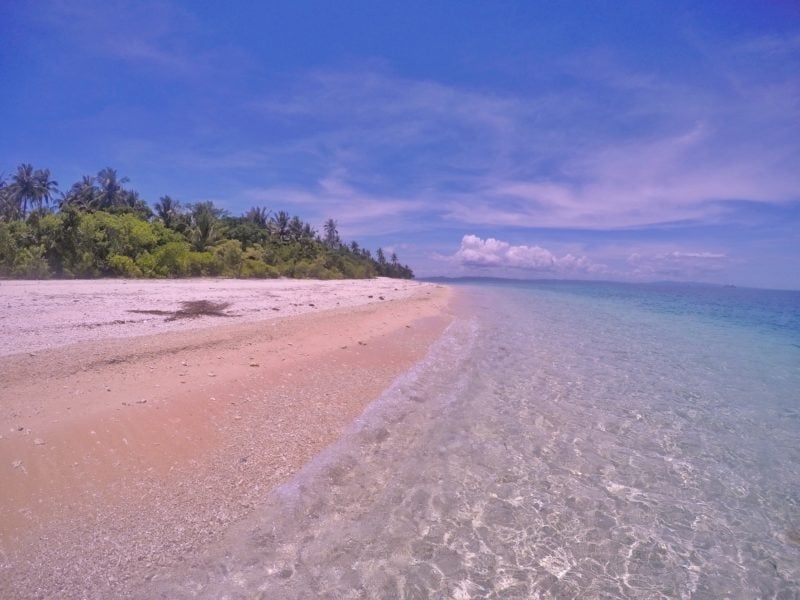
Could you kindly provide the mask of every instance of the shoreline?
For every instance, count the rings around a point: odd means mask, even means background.
[[[23,598],[53,595],[96,597],[129,595],[137,585],[180,563],[223,534],[230,525],[250,514],[260,499],[342,435],[342,431],[399,376],[420,360],[453,318],[448,307],[453,291],[440,285],[415,283],[399,297],[286,317],[183,329],[154,335],[84,341],[73,345],[0,357],[0,375],[6,383],[0,395],[0,477],[12,483],[0,497],[0,594]],[[363,282],[357,294],[376,289]]]

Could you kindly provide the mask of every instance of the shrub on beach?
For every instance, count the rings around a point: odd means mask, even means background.
[[[19,250],[15,257],[12,272],[12,276],[23,278],[36,279],[48,278],[50,276],[49,267],[44,257],[44,246],[30,246]]]
[[[171,242],[156,249],[153,254],[154,268],[155,276],[176,277],[185,276],[189,270],[188,265],[189,261],[190,245],[186,242]]]
[[[241,242],[238,240],[227,240],[215,246],[213,250],[214,254],[219,260],[222,266],[222,272],[225,276],[234,277],[239,277],[241,274],[244,255]]]
[[[222,260],[211,252],[190,252],[188,255],[188,275],[193,276],[215,276],[223,274],[224,267]]]
[[[132,278],[137,278],[142,276],[142,271],[130,257],[121,255],[112,255],[109,260],[109,265],[113,272],[121,277]]]
[[[343,273],[337,269],[327,260],[325,256],[320,256],[313,260],[301,260],[294,264],[291,271],[291,276],[298,278],[331,279],[340,279],[344,278]]]

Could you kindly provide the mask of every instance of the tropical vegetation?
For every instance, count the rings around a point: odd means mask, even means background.
[[[10,177],[0,176],[0,278],[185,277],[190,276],[332,278],[368,278],[376,276],[413,278],[413,270],[399,262],[395,253],[388,258],[380,247],[374,255],[354,241],[347,243],[340,239],[336,221],[332,218],[325,221],[321,235],[307,222],[282,210],[275,212],[263,207],[253,207],[240,216],[233,216],[210,202],[183,203],[164,195],[151,208],[115,169],[105,167],[94,176],[85,176],[61,194],[48,169],[35,169],[29,164],[21,164]]]

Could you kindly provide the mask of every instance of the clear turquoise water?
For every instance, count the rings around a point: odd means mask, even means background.
[[[422,362],[375,403],[343,439],[266,500],[253,519],[236,527],[224,544],[175,578],[157,583],[146,595],[252,598],[800,598],[800,293],[692,286],[548,282],[542,283],[473,283],[462,288],[470,301],[462,316]]]

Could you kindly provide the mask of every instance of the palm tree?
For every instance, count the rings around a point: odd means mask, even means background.
[[[300,241],[303,236],[303,223],[298,216],[293,216],[289,223],[288,227],[290,238],[294,241]]]
[[[336,220],[330,218],[325,221],[323,228],[325,235],[324,242],[327,247],[331,249],[337,248],[341,244],[339,237]]]
[[[33,202],[36,206],[37,210],[42,210],[45,206],[49,206],[53,196],[58,192],[57,183],[50,178],[50,169],[36,170],[34,176],[36,184],[36,194]]]
[[[26,218],[29,206],[41,210],[50,203],[52,197],[57,191],[57,183],[50,179],[50,169],[35,170],[31,164],[20,164],[5,192],[6,198],[6,209],[16,214],[16,218]]]
[[[166,195],[160,198],[154,205],[157,215],[164,225],[168,228],[174,228],[180,213],[181,206],[180,202],[173,200],[170,196]]]
[[[136,190],[124,190],[120,195],[118,206],[123,207],[136,214],[141,218],[145,220],[149,220],[153,217],[153,213],[148,204],[140,196]]]
[[[17,218],[23,219],[26,217],[29,203],[33,205],[38,193],[38,183],[35,171],[31,164],[25,163],[18,166],[17,171],[12,177],[8,192],[10,202],[16,213]]]
[[[222,233],[222,228],[219,221],[223,214],[222,210],[215,207],[211,201],[195,203],[191,207],[190,218],[191,222],[190,231],[191,236],[194,247],[197,251],[204,251],[209,246],[218,241]]]
[[[64,196],[61,203],[62,207],[67,206],[72,206],[84,210],[91,210],[95,208],[99,200],[99,192],[96,186],[94,177],[86,175],[78,182],[74,183],[70,189]]]
[[[264,207],[252,207],[244,214],[244,219],[250,221],[263,228],[267,227],[269,220],[270,210]]]
[[[0,174],[0,220],[4,220],[11,221],[18,217],[16,207],[11,198],[10,187],[8,184],[4,174]]]
[[[277,214],[273,215],[270,221],[270,229],[273,234],[277,236],[281,242],[285,242],[289,241],[289,231],[290,215],[285,211],[279,211]]]
[[[352,241],[350,245],[350,250],[353,254],[358,255],[360,251],[360,248],[358,242],[354,241]]]
[[[119,178],[116,169],[107,167],[98,172],[97,181],[99,188],[99,209],[106,209],[124,203],[124,190],[123,185],[130,180],[126,177]]]
[[[303,241],[310,242],[315,238],[316,233],[309,223],[304,223],[302,233],[302,237]]]

